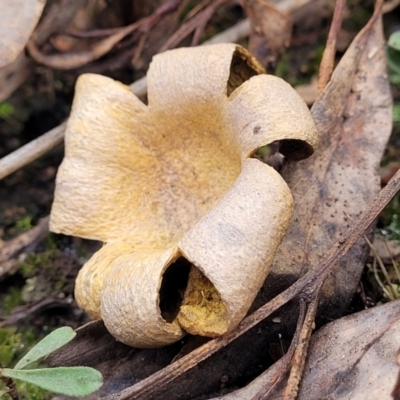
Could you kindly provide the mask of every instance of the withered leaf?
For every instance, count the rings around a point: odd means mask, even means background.
[[[12,62],[24,48],[36,25],[42,13],[45,4],[45,0],[3,0],[1,5],[0,22],[0,68]]]
[[[243,5],[246,13],[250,21],[251,25],[249,39],[249,50],[266,69],[268,71],[273,71],[280,57],[284,52],[290,43],[292,27],[292,23],[291,18],[280,11],[270,2],[263,0],[244,0]]]
[[[277,254],[272,271],[267,281],[269,285],[277,278],[287,277],[287,286],[319,261],[331,246],[340,239],[341,235],[374,197],[380,189],[379,177],[377,173],[381,157],[391,131],[391,96],[386,71],[385,46],[380,15],[376,14],[357,36],[336,68],[330,82],[312,108],[312,114],[315,120],[319,134],[319,144],[316,153],[308,159],[295,164],[288,162],[282,172],[292,191],[295,202],[295,210],[291,226]],[[360,240],[342,260],[324,285],[323,300],[327,317],[338,317],[355,292],[369,250],[364,241]]]
[[[341,400],[364,400],[389,399],[397,378],[398,368],[396,364],[396,353],[400,346],[400,299],[393,302],[342,318],[325,326],[312,337],[304,374],[297,400],[318,400],[322,399]],[[243,400],[252,399],[264,385],[268,384],[271,378],[279,367],[280,360],[246,387],[226,395],[211,400]],[[282,399],[284,380],[269,395],[268,400],[275,400]]]

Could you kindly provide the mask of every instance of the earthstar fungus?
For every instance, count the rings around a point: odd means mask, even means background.
[[[288,157],[299,159],[309,156],[316,146],[316,129],[306,105],[289,85],[279,78],[264,74],[262,68],[244,48],[234,44],[220,44],[209,46],[175,49],[155,56],[148,72],[148,105],[143,104],[126,86],[102,75],[86,74],[79,77],[65,139],[65,157],[59,169],[50,225],[52,231],[106,242],[81,269],[76,282],[77,303],[94,319],[103,319],[108,330],[120,341],[136,347],[156,347],[178,341],[186,332],[215,337],[235,328],[244,317],[267,275],[276,251],[289,225],[293,206],[290,190],[277,171],[252,156],[260,147],[279,140],[282,152]]]

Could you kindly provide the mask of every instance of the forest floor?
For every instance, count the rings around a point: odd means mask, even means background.
[[[36,342],[57,327],[70,326],[75,329],[89,321],[88,316],[78,308],[74,299],[74,281],[79,270],[102,243],[45,232],[10,260],[14,265],[12,275],[0,276],[0,367],[12,365]],[[32,65],[29,78],[7,98],[0,103],[0,158],[5,156],[60,124],[69,116],[76,78],[80,73],[90,71],[99,72],[128,84],[143,76],[148,62],[132,64],[126,55],[117,54],[124,62],[120,60],[113,62],[113,54],[71,70],[59,70],[37,63]],[[63,145],[59,146],[0,181],[0,246],[29,231],[49,215],[53,198],[57,169],[63,158]],[[296,87],[300,85],[315,91],[313,82],[317,76],[319,63],[324,49],[332,15],[332,8],[309,8],[306,15],[295,23],[290,45],[275,67],[275,73]],[[393,132],[384,154],[380,173],[384,185],[400,165],[400,84],[393,73],[392,91],[394,104]],[[373,13],[372,1],[350,1],[339,37],[337,59],[339,60],[352,40]],[[349,314],[386,301],[381,288],[366,265],[358,291],[345,314]],[[200,39],[207,39],[245,18],[244,10],[237,5],[228,4],[215,11]],[[386,231],[391,244],[400,239],[400,198],[398,194],[378,220],[377,229]],[[384,29],[387,37],[400,26],[400,6],[384,15]],[[45,399],[51,396],[28,385],[21,388],[21,398],[34,399]],[[138,17],[131,10],[129,23],[140,18],[146,11],[137,11]],[[113,27],[116,20],[111,20],[108,26]],[[102,27],[107,26],[107,21],[103,20]],[[120,1],[120,7],[127,2]]]

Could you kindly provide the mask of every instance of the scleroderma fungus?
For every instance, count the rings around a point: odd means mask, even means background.
[[[106,77],[90,74],[83,75],[78,79],[73,107],[66,131],[66,154],[58,173],[55,197],[51,215],[51,231],[104,241],[105,245],[82,268],[76,281],[76,299],[92,318],[103,320],[110,333],[126,344],[139,347],[157,347],[177,341],[186,333],[216,337],[234,329],[245,315],[266,277],[276,251],[289,225],[292,213],[292,196],[285,182],[275,170],[252,156],[261,147],[280,140],[282,151],[296,160],[311,154],[316,144],[316,129],[306,105],[289,85],[279,78],[264,74],[261,66],[241,47],[234,44],[221,44],[209,46],[177,49],[155,56],[148,73],[148,105],[143,104],[127,87]]]

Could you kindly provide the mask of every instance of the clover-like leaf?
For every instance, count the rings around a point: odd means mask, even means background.
[[[22,358],[19,361],[14,368],[17,369],[22,369],[34,362],[40,359],[45,357],[66,344],[72,340],[76,335],[75,331],[69,327],[62,327],[55,330],[45,337],[29,350],[27,354]]]
[[[103,76],[87,74],[78,79],[73,107],[66,131],[66,154],[58,172],[55,197],[52,208],[50,226],[52,231],[104,241],[105,245],[84,265],[77,278],[75,294],[79,305],[94,318],[103,320],[110,333],[126,344],[141,347],[161,346],[179,340],[186,332],[215,337],[234,329],[245,315],[267,275],[277,248],[290,223],[293,205],[291,193],[281,176],[272,168],[252,156],[260,147],[279,141],[281,153],[294,160],[310,156],[317,142],[316,130],[307,106],[290,86],[279,78],[264,74],[262,68],[246,50],[234,43],[176,49],[155,56],[148,72],[148,106],[136,98],[128,87]]]
[[[103,379],[100,372],[90,367],[58,367],[54,368],[34,369],[27,370],[7,369],[2,369],[2,375],[10,378],[24,381],[35,385],[44,389],[52,392],[76,397],[85,396],[98,390],[103,385]]]

